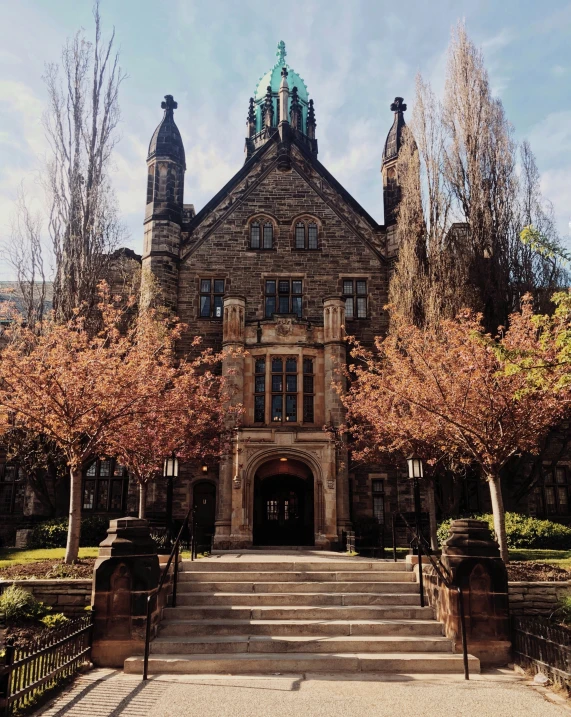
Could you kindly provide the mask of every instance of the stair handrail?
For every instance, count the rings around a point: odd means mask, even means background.
[[[157,599],[163,588],[166,582],[171,564],[174,558],[173,586],[171,606],[176,608],[177,592],[179,557],[179,549],[183,532],[189,525],[189,520],[192,516],[191,524],[192,528],[190,536],[190,544],[191,560],[193,561],[196,555],[195,532],[195,526],[194,522],[195,512],[193,506],[187,512],[172,548],[167,562],[160,578],[158,586],[150,592],[147,598],[146,628],[143,673],[142,681],[148,680],[148,665],[150,649],[152,605],[153,598]]]
[[[407,529],[413,535],[413,541],[417,547],[419,574],[419,587],[421,602],[421,606],[424,607],[424,592],[422,558],[423,553],[426,556],[434,570],[447,588],[457,593],[460,618],[464,673],[464,678],[469,681],[469,670],[466,625],[465,617],[464,596],[461,587],[453,584],[451,572],[444,564],[438,555],[434,555],[427,540],[412,527],[402,512],[393,513],[393,549],[394,561],[397,561],[396,555],[395,524],[395,516],[398,515],[403,521]]]

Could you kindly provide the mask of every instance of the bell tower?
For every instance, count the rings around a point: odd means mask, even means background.
[[[183,218],[183,200],[185,164],[185,154],[182,139],[174,120],[174,111],[178,106],[172,95],[166,95],[161,105],[165,115],[151,138],[147,160],[148,169],[143,258],[142,257],[141,302],[142,308],[153,302],[163,305],[176,312],[177,308],[178,282],[178,268]]]

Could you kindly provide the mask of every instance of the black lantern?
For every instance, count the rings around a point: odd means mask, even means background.
[[[177,457],[173,453],[172,456],[165,459],[163,467],[163,475],[167,480],[167,535],[169,543],[172,544],[174,532],[173,527],[173,488],[174,478],[178,477],[179,466]]]
[[[417,454],[413,454],[407,458],[408,470],[408,475],[409,479],[413,480],[413,493],[414,501],[415,523],[416,533],[420,538],[421,532],[421,509],[420,486],[419,479],[423,479],[423,464],[421,459]]]

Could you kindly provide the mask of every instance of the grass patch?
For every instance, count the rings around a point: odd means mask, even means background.
[[[511,549],[509,553],[510,560],[540,562],[550,564],[567,570],[571,570],[571,551],[567,550],[528,549]]]
[[[65,548],[35,549],[26,549],[2,548],[0,551],[0,567],[5,567],[20,564],[25,564],[41,560],[51,560],[56,561],[63,560],[65,553]],[[79,558],[97,558],[99,547],[79,548]]]

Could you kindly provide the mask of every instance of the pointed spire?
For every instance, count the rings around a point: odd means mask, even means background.
[[[268,84],[265,98],[264,111],[264,125],[267,127],[271,127],[273,124],[273,120],[274,110],[273,105],[272,90]]]
[[[254,136],[256,129],[255,114],[254,103],[254,99],[252,96],[249,101],[249,109],[247,117],[247,127],[248,137]]]
[[[383,153],[383,163],[395,159],[398,155],[402,142],[402,131],[406,124],[403,113],[408,109],[402,97],[395,97],[394,102],[390,104],[390,108],[394,113],[394,119],[393,124],[387,136]]]
[[[301,114],[301,106],[299,102],[298,89],[295,85],[292,90],[291,96],[290,113],[290,123],[292,128],[302,131]]]
[[[288,110],[289,106],[289,86],[287,81],[288,71],[286,67],[282,67],[281,76],[282,77],[279,90],[279,115],[280,125],[283,123],[289,123],[289,114]]]
[[[306,133],[309,139],[315,139],[315,133],[316,123],[315,118],[314,103],[312,99],[310,99],[307,119],[307,129]]]

